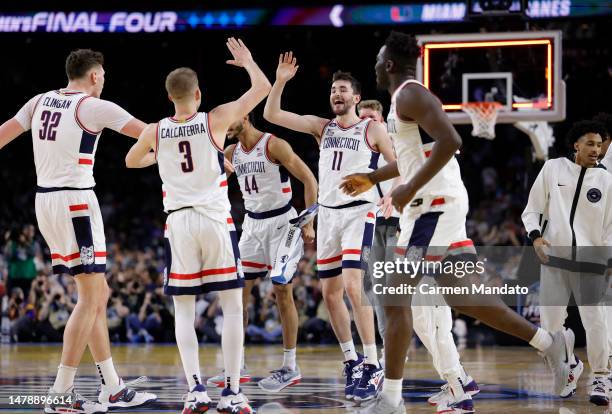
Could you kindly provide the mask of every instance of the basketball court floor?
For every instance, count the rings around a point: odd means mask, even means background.
[[[529,348],[489,348],[469,349],[462,352],[462,359],[467,370],[478,382],[482,391],[475,399],[477,413],[524,413],[597,414],[612,413],[606,407],[596,407],[587,401],[588,366],[580,381],[577,395],[568,401],[551,396],[552,382],[548,370],[536,352]],[[338,346],[301,347],[298,351],[298,362],[304,377],[302,383],[276,394],[264,392],[255,383],[283,360],[279,346],[248,346],[246,360],[254,381],[243,385],[243,389],[260,414],[281,414],[350,413],[355,410],[354,403],[344,400],[341,355]],[[151,413],[170,412],[179,413],[182,407],[181,397],[187,391],[179,354],[175,344],[162,345],[142,345],[114,346],[113,358],[120,374],[127,380],[146,375],[150,380],[140,386],[158,394],[158,401],[148,407],[125,412]],[[41,407],[10,405],[10,397],[22,395],[44,395],[52,383],[59,361],[61,349],[59,345],[12,345],[0,347],[0,413],[25,413],[42,412]],[[427,395],[437,391],[442,383],[433,369],[426,351],[421,348],[410,354],[406,365],[403,395],[408,413],[435,413],[435,409],[426,403]],[[95,397],[99,381],[91,358],[88,354],[77,374],[77,391],[89,398]],[[203,377],[214,376],[222,365],[221,346],[203,346],[199,349]],[[220,389],[208,389],[213,400],[218,397]],[[580,359],[586,360],[585,349],[577,349]]]

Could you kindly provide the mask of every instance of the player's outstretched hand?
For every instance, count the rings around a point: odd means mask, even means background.
[[[402,213],[405,206],[415,197],[416,191],[409,183],[397,186],[393,191],[391,195],[393,205],[398,212]]]
[[[227,39],[226,45],[228,49],[232,55],[233,59],[231,60],[227,60],[225,63],[240,67],[244,67],[253,61],[252,55],[248,49],[240,38],[236,39],[233,36]]]
[[[356,173],[343,177],[342,180],[343,180],[339,187],[344,193],[353,197],[366,191],[370,189],[374,185],[366,173]]]
[[[284,53],[279,56],[279,62],[276,73],[276,80],[279,81],[286,82],[294,77],[299,67],[297,64],[297,59],[293,56],[293,52],[289,51]]]

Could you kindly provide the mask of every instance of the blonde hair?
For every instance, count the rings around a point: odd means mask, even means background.
[[[357,105],[357,109],[358,111],[362,109],[370,109],[376,111],[378,111],[382,116],[383,110],[383,105],[377,100],[363,100]]]
[[[186,67],[182,67],[174,70],[167,75],[165,82],[165,87],[169,95],[174,99],[180,100],[193,94],[199,85],[197,75],[195,71]]]

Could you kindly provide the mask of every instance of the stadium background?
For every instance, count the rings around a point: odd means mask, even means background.
[[[147,123],[173,114],[162,84],[167,73],[178,66],[189,66],[197,71],[203,93],[202,111],[236,97],[249,86],[245,72],[226,65],[225,37],[241,36],[272,82],[280,51],[294,50],[301,68],[284,92],[283,105],[292,111],[332,117],[328,102],[331,74],[338,69],[351,72],[363,83],[363,99],[378,99],[388,108],[388,93],[376,91],[373,66],[378,49],[391,29],[418,34],[525,30],[526,22],[520,18],[492,19],[446,23],[388,26],[305,27],[293,26],[232,28],[174,33],[106,33],[92,34],[0,33],[3,49],[0,110],[2,120],[12,117],[33,94],[66,86],[63,61],[71,49],[91,48],[105,53],[106,83],[102,98],[114,101]],[[95,165],[96,189],[105,221],[109,261],[107,274],[114,293],[109,303],[109,322],[113,340],[131,342],[174,341],[170,301],[159,294],[163,268],[162,231],[165,216],[162,210],[160,180],[156,169],[127,170],[123,159],[133,141],[108,130],[102,135]],[[21,236],[28,224],[36,224],[34,213],[35,177],[30,135],[24,135],[0,151],[0,275],[2,283],[35,287],[19,301],[18,294],[4,301],[16,341],[59,340],[75,291],[68,277],[49,277],[49,253],[38,231],[32,240]],[[471,137],[469,126],[457,127],[465,143],[458,158],[470,197],[469,235],[478,245],[522,245],[527,241],[520,217],[532,181],[542,164],[533,161],[531,145],[526,135],[511,126],[498,125],[494,142]],[[609,112],[612,70],[609,45],[610,33],[609,15],[574,18],[539,19],[528,22],[531,30],[563,30],[563,77],[567,84],[567,120],[554,125],[556,142],[549,155],[554,158],[569,153],[563,138],[571,123],[602,111]],[[310,247],[301,263],[294,290],[300,314],[300,341],[313,343],[334,342],[321,300],[314,262],[314,249]],[[280,332],[272,300],[265,283],[254,290],[250,307],[252,326],[246,335],[253,342],[280,341]],[[286,139],[316,174],[318,153],[314,138],[280,128],[263,121],[261,104],[256,110],[256,126]],[[220,314],[213,296],[206,296],[199,303],[199,335],[205,341],[218,341]],[[510,340],[466,319],[469,325],[468,344],[509,344]],[[235,178],[231,179],[229,188],[235,222],[242,223],[243,207]],[[22,258],[36,265],[24,280],[15,282],[15,264]],[[294,181],[293,204],[299,209],[303,208],[302,188]],[[207,5],[179,2],[171,4],[175,10],[203,9]],[[112,1],[90,9],[116,10],[125,7]],[[134,1],[129,8],[155,10],[155,6]],[[583,334],[572,310],[570,323],[580,338]],[[223,3],[224,8],[255,6],[246,2]],[[3,12],[22,11],[24,6],[2,5]],[[45,10],[44,2],[27,4],[33,10]],[[65,10],[83,10],[78,4],[65,3]]]

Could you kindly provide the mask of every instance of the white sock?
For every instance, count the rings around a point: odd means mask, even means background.
[[[466,384],[467,386],[468,376],[468,375],[465,370],[463,366],[461,365],[460,364],[461,380],[465,386]]]
[[[103,387],[114,387],[119,386],[120,380],[116,371],[111,357],[104,361],[96,362],[96,365]]]
[[[383,384],[382,394],[385,399],[394,407],[398,406],[402,399],[402,385],[403,379],[391,379],[385,378]]]
[[[237,394],[240,389],[240,364],[244,349],[244,335],[243,322],[242,299],[242,289],[231,289],[219,292],[219,300],[223,313],[222,346],[226,380],[226,387],[230,387],[231,391]]]
[[[191,295],[173,296],[175,311],[175,336],[181,359],[190,392],[196,385],[201,384],[201,376],[199,362],[199,346],[196,332],[194,327],[195,321],[195,296]]]
[[[291,348],[293,349],[284,349],[283,352],[283,367],[286,367],[294,371],[296,370],[296,348]]]
[[[358,360],[358,358],[355,347],[354,343],[351,339],[350,341],[339,344],[344,355],[344,360],[347,361],[354,361]]]
[[[365,359],[365,363],[369,364],[374,365],[377,367],[380,367],[377,355],[377,350],[375,342],[374,344],[365,345],[364,343],[363,347]]]
[[[53,390],[57,393],[64,393],[68,391],[72,387],[74,383],[74,379],[77,371],[77,367],[72,367],[60,364],[58,370],[56,378],[53,386]]]
[[[553,340],[551,335],[545,330],[541,328],[538,328],[534,336],[529,343],[533,347],[542,352],[546,351],[552,344]]]

